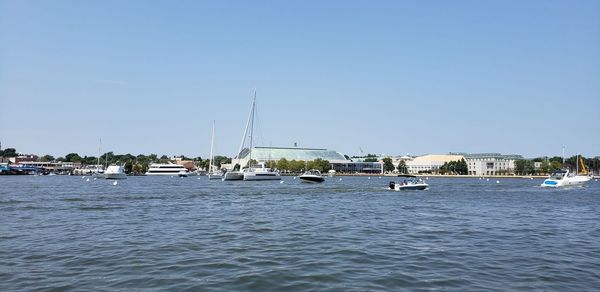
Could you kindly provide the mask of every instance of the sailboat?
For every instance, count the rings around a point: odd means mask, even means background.
[[[281,176],[278,172],[266,167],[264,163],[259,163],[256,165],[251,165],[252,161],[253,134],[254,120],[256,104],[256,90],[254,90],[254,96],[250,115],[251,119],[249,151],[248,158],[249,167],[243,169],[243,180],[246,181],[271,180],[281,180]]]
[[[243,172],[239,169],[235,169],[237,164],[241,169],[240,162],[240,156],[242,152],[250,122],[254,111],[255,101],[255,94],[254,97],[251,108],[248,118],[246,126],[243,134],[241,143],[237,154],[232,161],[233,168],[225,172],[223,176],[223,181],[239,180],[243,180],[244,178]]]
[[[223,173],[220,169],[216,170],[215,171],[214,160],[214,155],[213,150],[214,146],[215,130],[215,122],[213,121],[212,133],[211,144],[210,156],[209,165],[208,178],[209,180],[216,179],[223,179]]]
[[[97,164],[91,175],[92,175],[92,177],[100,178],[104,178],[104,169],[100,163],[100,159],[101,153],[102,143],[100,138],[99,141],[99,146],[98,151]]]
[[[247,181],[266,180],[280,180],[281,176],[278,172],[266,167],[264,163],[260,163],[257,165],[249,165],[249,167],[245,168],[240,171],[236,170],[229,171],[225,173],[223,180],[243,180]],[[252,104],[242,139],[242,141],[238,153],[232,162],[233,165],[238,164],[243,161],[241,158],[243,147],[245,143],[249,128],[250,130],[250,141],[248,151],[248,163],[252,163],[252,149],[254,120],[256,103],[256,90],[254,90]]]

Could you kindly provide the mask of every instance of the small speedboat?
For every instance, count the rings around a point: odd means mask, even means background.
[[[550,187],[554,188],[563,187],[573,187],[582,186],[590,180],[590,177],[586,176],[578,175],[570,173],[569,170],[557,170],[552,173],[549,178],[546,179],[541,185],[541,187]]]
[[[324,181],[325,180],[321,174],[322,173],[318,170],[312,169],[308,171],[307,171],[298,177],[299,178],[301,182],[312,183],[320,183]]]
[[[404,179],[400,182],[398,182],[390,181],[388,186],[390,189],[398,191],[399,190],[423,190],[427,189],[429,185],[426,183],[421,179],[413,175],[398,175],[398,177]]]

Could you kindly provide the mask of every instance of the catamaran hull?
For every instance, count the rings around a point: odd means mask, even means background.
[[[274,180],[281,180],[281,176],[278,174],[252,174],[244,173],[243,178],[244,181],[255,181]]]
[[[244,176],[243,173],[239,172],[227,172],[223,177],[223,181],[244,180]]]

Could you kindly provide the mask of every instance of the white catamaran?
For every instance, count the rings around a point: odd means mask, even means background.
[[[254,121],[256,102],[256,90],[253,91],[253,99],[251,108],[242,140],[239,151],[232,163],[234,165],[238,164],[243,161],[241,156],[247,133],[250,128],[250,138],[248,150],[248,167],[241,170],[243,171],[232,170],[225,173],[223,180],[243,180],[247,181],[268,180],[280,180],[281,178],[280,173],[264,166],[264,162],[257,165],[251,165],[252,161],[253,133]]]

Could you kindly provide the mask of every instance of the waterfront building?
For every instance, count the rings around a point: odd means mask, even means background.
[[[22,162],[34,162],[38,160],[38,156],[33,154],[21,154],[21,152],[18,156],[9,158],[11,164],[18,164]]]
[[[364,162],[348,160],[343,154],[334,150],[319,148],[280,147],[253,147],[252,150],[245,148],[239,153],[239,164],[245,166],[250,159],[260,162],[278,161],[282,159],[300,161],[313,161],[319,159],[328,161],[332,169],[339,173],[382,173],[382,164],[379,162]],[[222,167],[230,170],[234,168],[233,164],[223,164]],[[233,159],[234,164],[237,160]]]
[[[499,153],[478,153],[474,154],[466,154],[465,158],[468,168],[468,174],[480,176],[485,175],[505,175],[514,173],[515,161],[524,158],[520,155],[513,154],[507,155],[503,155]]]
[[[451,161],[459,161],[465,157],[464,155],[456,154],[439,155],[435,154],[430,154],[416,157],[411,160],[405,160],[406,167],[408,174],[431,173],[437,173],[441,166]]]

